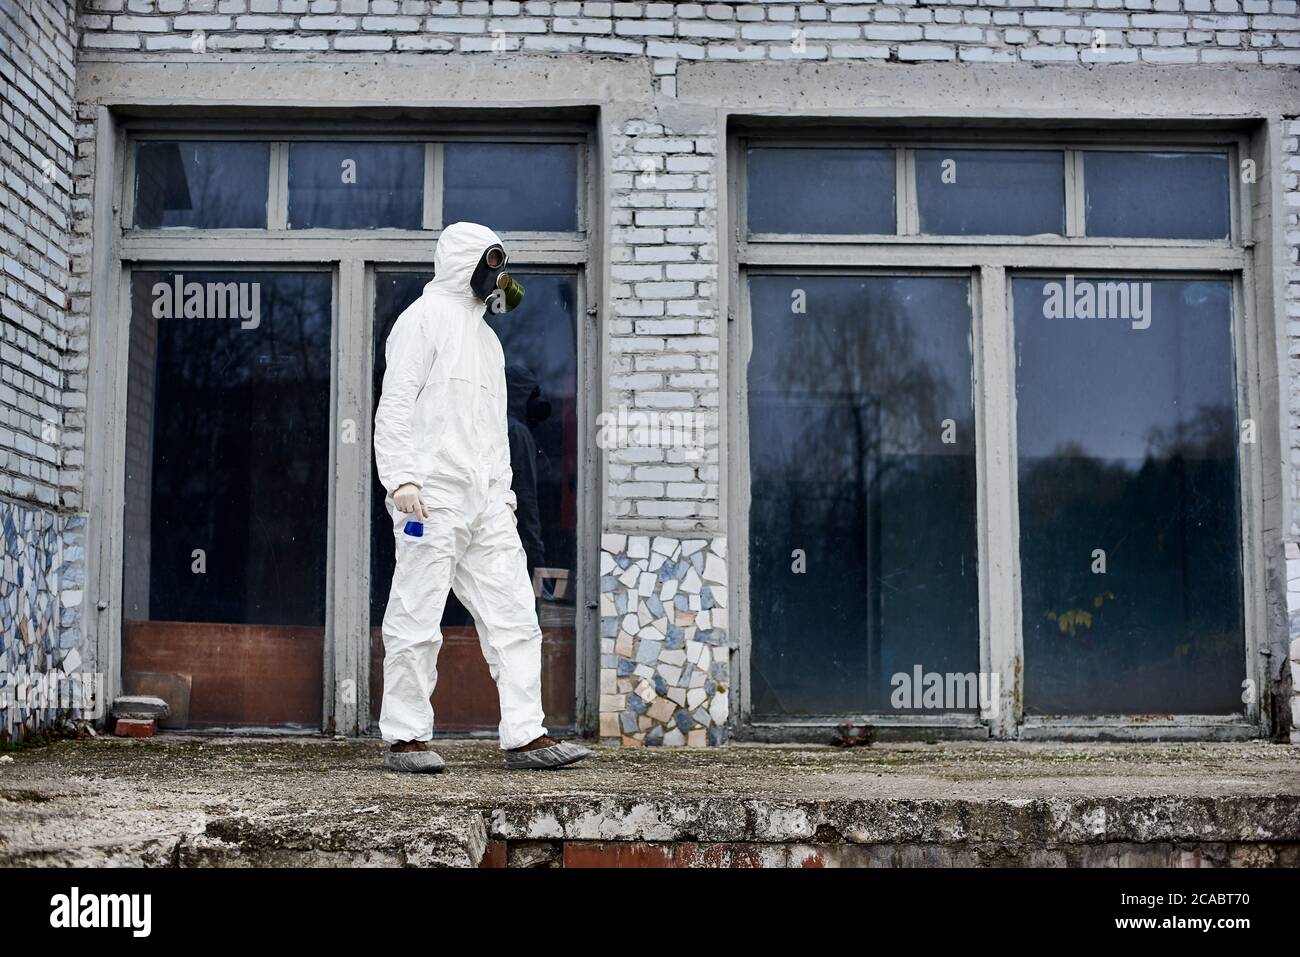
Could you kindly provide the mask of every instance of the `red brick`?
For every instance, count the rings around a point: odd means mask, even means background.
[[[146,720],[121,718],[116,721],[114,732],[116,736],[125,737],[146,738],[154,736],[156,729],[156,722],[152,719]]]
[[[499,840],[488,840],[480,866],[482,868],[507,868],[507,846],[505,841]]]
[[[611,867],[632,868],[664,868],[676,866],[672,845],[637,842],[600,842],[580,843],[566,842],[563,849],[565,868],[607,868]]]
[[[751,868],[763,866],[758,847],[752,844],[736,844],[681,842],[590,841],[586,842],[564,842],[564,866],[576,868],[594,867],[601,868]],[[806,861],[804,866],[820,866]]]

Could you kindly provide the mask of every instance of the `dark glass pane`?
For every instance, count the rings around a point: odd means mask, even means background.
[[[1231,286],[1229,282],[1059,277],[1015,279],[1014,287],[1026,712],[1034,714],[1240,713],[1244,659]]]
[[[915,168],[921,233],[936,235],[1006,235],[1065,234],[1064,154],[1059,151],[939,149],[915,151]]]
[[[340,142],[336,143],[294,143],[290,145],[288,221],[291,229],[315,228],[362,229],[384,228],[421,229],[423,215],[424,145],[417,143],[379,143]]]
[[[769,275],[749,280],[754,345],[748,368],[749,449],[751,486],[750,547],[753,709],[756,715],[812,715],[894,710],[895,675],[936,674],[976,677],[979,667],[974,425],[972,409],[969,282],[963,277],[801,277]],[[952,698],[928,710],[962,710]]]
[[[572,231],[578,229],[577,180],[577,146],[569,144],[448,143],[443,148],[444,175],[443,222],[471,221],[481,223],[496,231]]]
[[[573,724],[578,493],[577,278],[572,274],[514,272],[526,289],[525,301],[511,313],[490,315],[488,322],[500,339],[505,357],[513,483],[518,503],[519,531],[539,595],[538,609],[543,631],[543,696],[548,720],[558,726]],[[444,642],[439,669],[443,676],[434,695],[438,730],[496,728],[496,698],[481,659],[473,619],[453,594],[448,599],[443,619]],[[381,703],[383,646],[380,631],[389,596],[395,560],[394,526],[385,508],[385,492],[372,466],[370,604],[372,647],[372,717],[377,720]],[[421,293],[431,274],[382,272],[377,275],[374,330],[375,360],[372,382],[374,408],[378,407],[385,367],[385,345],[393,322]]]
[[[752,233],[870,234],[894,234],[896,230],[895,191],[895,151],[888,149],[804,148],[753,147],[748,150],[747,190],[748,230]]]
[[[122,676],[126,692],[161,695],[171,706],[170,727],[288,726],[319,727],[321,719],[330,461],[331,275],[323,272],[197,271],[181,273],[142,271],[133,274],[126,432]]]
[[[331,277],[325,273],[265,272],[135,272],[132,277],[132,371],[129,400],[128,505],[128,552],[144,560],[127,562],[127,617],[172,621],[324,625],[331,349]],[[202,549],[205,572],[194,571],[195,549]],[[176,283],[182,284],[178,310]]]
[[[253,142],[146,141],[138,143],[136,149],[136,188],[134,206],[135,227],[142,228],[188,227],[193,228],[266,228],[270,144]]]
[[[1088,236],[1190,239],[1224,239],[1230,235],[1230,189],[1228,157],[1222,153],[1091,151],[1084,153],[1084,181],[1086,196],[1086,232]]]

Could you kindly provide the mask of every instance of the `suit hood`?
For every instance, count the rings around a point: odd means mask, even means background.
[[[426,288],[458,297],[468,297],[478,301],[470,287],[470,280],[485,250],[495,244],[504,245],[495,232],[483,225],[465,222],[458,222],[445,227],[437,241],[434,258],[434,278]]]

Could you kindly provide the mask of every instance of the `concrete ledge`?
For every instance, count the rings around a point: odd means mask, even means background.
[[[349,818],[316,819],[311,813],[295,818],[254,815],[221,817],[208,822],[201,835],[187,835],[177,844],[175,864],[186,867],[277,866],[370,866],[477,867],[482,861],[488,840],[482,813],[456,810],[419,815],[416,821],[397,810],[364,809]]]
[[[449,772],[435,776],[397,775],[381,770],[379,742],[308,739],[241,739],[164,734],[150,741],[99,738],[19,752],[0,768],[0,865],[275,866],[1018,866],[1300,866],[1300,747],[1262,743],[1056,745],[961,742],[839,750],[826,747],[752,746],[692,750],[602,749],[589,761],[557,773],[506,773],[498,750],[489,742],[439,742]]]
[[[906,845],[892,844],[736,843],[568,842],[544,855],[540,847],[509,846],[502,863],[483,866],[648,867],[768,868],[773,867],[1187,867],[1300,867],[1297,845],[1229,844],[1198,844],[1192,845],[1114,843],[1090,845],[1070,845],[1051,848],[1000,844]]]
[[[896,798],[803,802],[757,799],[665,799],[641,801],[525,801],[491,811],[490,836],[502,840],[654,841],[869,844],[988,843],[1052,847],[1065,844],[1132,842],[1300,842],[1300,796],[1290,794],[1247,797],[1206,797],[1070,798],[1019,800],[913,800]]]
[[[1212,119],[1292,114],[1300,88],[1300,72],[1270,65],[1189,64],[1172,70],[1149,64],[1108,64],[1101,68],[1031,63],[992,64],[928,63],[921,69],[894,62],[743,61],[683,60],[677,74],[677,93],[682,102],[715,105],[721,97],[728,109],[757,116],[812,111],[858,119],[929,116],[968,119],[1042,118],[1062,127],[1085,119],[1132,120],[1149,126],[1171,118]]]

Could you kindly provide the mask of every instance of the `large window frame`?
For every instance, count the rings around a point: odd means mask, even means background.
[[[1040,273],[1109,273],[1138,278],[1227,278],[1233,289],[1232,335],[1238,421],[1261,418],[1260,343],[1255,297],[1253,186],[1231,174],[1230,236],[1224,240],[1107,238],[1084,236],[1082,167],[1084,150],[1227,151],[1232,173],[1253,153],[1247,132],[1199,127],[1137,134],[1099,124],[1095,131],[950,127],[871,128],[838,121],[797,127],[739,119],[728,130],[727,170],[731,260],[727,344],[726,512],[730,531],[736,653],[733,671],[738,736],[759,740],[825,740],[836,725],[850,719],[897,738],[1144,739],[1233,739],[1257,737],[1266,732],[1261,703],[1267,683],[1264,540],[1264,460],[1260,442],[1238,444],[1245,672],[1256,693],[1233,715],[1095,715],[1025,716],[1022,697],[1024,662],[1022,622],[1014,332],[1010,286],[1013,276]],[[941,271],[970,275],[972,291],[972,372],[976,437],[980,668],[998,679],[1000,693],[991,714],[867,714],[760,720],[752,715],[750,695],[750,604],[749,559],[749,458],[746,374],[752,343],[748,289],[750,274],[793,271],[821,274],[875,274],[920,275]],[[1066,236],[944,236],[919,233],[914,150],[938,147],[969,149],[1057,149],[1065,151]],[[896,231],[892,234],[748,234],[746,157],[749,146],[893,148],[896,153]]]
[[[369,561],[373,410],[371,376],[376,272],[432,268],[433,250],[441,228],[441,149],[445,142],[572,143],[578,150],[577,229],[570,232],[502,231],[516,267],[575,272],[578,289],[579,472],[576,577],[575,730],[594,733],[598,709],[599,630],[592,587],[598,565],[600,465],[592,436],[599,405],[599,279],[603,270],[594,215],[599,186],[594,130],[589,120],[518,120],[502,135],[503,124],[446,119],[379,123],[366,117],[312,121],[242,118],[238,123],[200,118],[117,118],[104,109],[97,130],[96,222],[111,221],[112,254],[94,280],[99,288],[115,290],[110,322],[122,330],[131,319],[130,280],[133,270],[208,269],[244,270],[307,269],[332,273],[333,308],[330,419],[334,441],[330,442],[325,642],[321,731],[349,735],[378,733],[369,716],[370,640]],[[267,229],[138,228],[134,227],[135,144],[147,140],[267,141],[271,142]],[[336,141],[425,143],[422,229],[290,229],[287,223],[289,142]],[[95,553],[87,558],[98,596],[97,652],[108,700],[120,693],[123,631],[121,610],[125,440],[128,346],[125,334],[103,337],[102,408],[91,410],[91,426],[104,437],[104,473],[92,495],[106,506]],[[355,443],[339,442],[348,421],[355,427]]]

